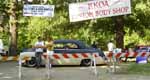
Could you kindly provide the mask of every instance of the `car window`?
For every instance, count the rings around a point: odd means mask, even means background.
[[[67,43],[66,45],[65,43],[65,46],[71,49],[77,49],[79,47],[75,44],[71,43]]]
[[[55,49],[68,49],[66,48],[71,49],[78,49],[78,46],[76,44],[72,43],[56,43],[54,46]]]
[[[145,47],[141,48],[139,49],[141,50],[147,50],[147,48]]]
[[[63,44],[55,44],[54,47],[56,49],[63,49]]]

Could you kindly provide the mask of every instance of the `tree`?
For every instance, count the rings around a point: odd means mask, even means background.
[[[5,30],[6,28],[4,27],[11,26],[9,27],[10,35],[10,44],[9,51],[10,55],[16,55],[17,51],[16,53],[17,49],[17,30],[16,32],[17,28],[16,25],[17,27],[17,18],[16,13],[17,9],[16,11],[17,7],[16,4],[17,4],[16,0],[0,0],[0,10],[2,13],[4,18],[3,23],[2,25]],[[4,30],[7,32],[9,31]]]
[[[116,39],[116,47],[118,48],[122,48],[123,50],[124,46],[124,33],[125,35],[124,30],[124,20],[123,16],[116,16],[118,17],[114,17],[115,28],[116,36],[115,41]]]
[[[17,9],[17,0],[11,0],[10,5],[10,13],[9,18],[10,16],[10,22],[9,20],[10,24],[10,41],[9,54],[12,55],[17,55],[17,20],[18,22],[17,17],[17,13],[16,15]]]
[[[71,39],[82,40],[87,43],[90,44],[94,41],[96,41],[100,44],[98,46],[106,50],[107,46],[106,47],[107,42],[113,38],[117,41],[116,42],[117,47],[122,48],[125,46],[132,44],[142,44],[140,43],[150,44],[149,40],[150,30],[150,22],[149,24],[150,18],[150,14],[149,16],[150,10],[150,1],[148,0],[144,0],[140,1],[136,0],[132,0],[132,14],[110,18],[101,18],[93,20],[87,20],[78,22],[70,23],[69,19],[68,4],[71,3],[78,1],[76,0],[48,0],[47,4],[51,4],[55,5],[55,15],[53,18],[47,17],[28,17],[22,16],[22,11],[23,3],[25,2],[21,3],[15,4],[18,7],[15,9],[11,7],[13,6],[8,6],[13,4],[15,3],[12,3],[12,0],[0,0],[0,10],[3,14],[4,16],[4,20],[2,26],[3,30],[5,30],[3,34],[0,34],[0,36],[6,36],[8,37],[13,35],[10,35],[11,34],[16,34],[15,41],[11,38],[9,39],[14,41],[10,42],[12,45],[9,47],[14,46],[18,48],[18,49],[14,50],[16,51],[20,50],[25,47],[29,47],[31,45],[35,42],[37,36],[43,36],[43,39],[44,38],[50,35],[55,39]],[[34,5],[35,4],[39,4],[41,0],[33,0]],[[10,30],[12,28],[11,32],[8,36],[8,32],[7,30]],[[8,40],[8,38],[4,38],[4,42]],[[12,23],[10,28],[8,23]],[[88,1],[86,0],[77,0],[80,1]],[[17,42],[17,47],[14,43],[16,44]],[[15,23],[16,29],[14,26]],[[14,11],[14,13],[11,12]],[[12,19],[14,20],[9,20]],[[14,33],[13,32],[17,31]]]

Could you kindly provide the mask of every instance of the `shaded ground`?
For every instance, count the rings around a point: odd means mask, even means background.
[[[68,66],[70,67],[53,67],[53,69],[51,71],[52,75],[51,76],[51,80],[150,80],[150,76],[146,76],[141,74],[137,75],[133,74],[127,74],[127,71],[119,71],[122,69],[124,68],[119,69],[118,70],[117,68],[118,72],[114,74],[115,73],[110,73],[108,72],[106,67],[104,66],[98,66],[97,68],[98,74],[96,77],[93,73],[89,68],[87,69],[84,67],[72,67]],[[18,63],[16,62],[0,62],[0,80],[19,80],[18,75]],[[23,75],[22,80],[47,80],[45,71],[48,71],[44,68],[37,69],[33,68],[29,68],[23,67],[22,70]],[[127,64],[126,65],[122,65],[122,66],[126,66]]]

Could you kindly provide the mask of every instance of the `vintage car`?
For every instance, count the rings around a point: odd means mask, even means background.
[[[4,50],[0,49],[0,56],[6,56],[7,54],[8,53]]]
[[[52,59],[51,61],[52,65],[80,65],[84,66],[83,65],[87,66],[88,65],[93,64],[93,58],[95,58],[96,62],[96,64],[105,64],[105,60],[106,58],[104,54],[100,49],[96,48],[95,48],[88,46],[81,41],[77,40],[55,40],[54,43],[54,53],[51,57]],[[34,49],[29,49],[29,52],[28,50],[26,51],[21,52],[20,55],[21,58],[24,59],[23,57],[29,57],[32,59],[28,60],[22,60],[23,65],[30,66],[32,67],[36,65],[35,60],[35,56],[34,56],[35,54]],[[45,64],[44,61],[44,56],[43,58],[42,63]],[[47,52],[43,53],[43,56],[45,53]],[[94,57],[91,56],[94,55]]]
[[[5,56],[7,54],[4,48],[3,42],[1,38],[0,41],[0,56]]]
[[[8,54],[8,50],[4,49],[0,49],[0,56],[7,56]]]

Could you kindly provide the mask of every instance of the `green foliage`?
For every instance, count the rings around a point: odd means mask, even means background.
[[[26,17],[22,16],[22,9],[23,5],[22,3],[18,3],[18,9],[16,12],[18,16],[18,47],[21,51],[24,47],[30,47],[30,45],[33,45],[36,40],[37,36],[42,36],[44,40],[46,37],[51,36],[55,39],[72,39],[81,40],[89,44],[93,44],[93,41],[97,41],[99,44],[98,46],[102,48],[104,50],[106,50],[107,46],[106,47],[107,42],[111,39],[115,39],[115,30],[114,23],[112,19],[113,18],[103,18],[92,20],[83,21],[71,23],[69,21],[68,4],[71,3],[76,2],[76,0],[48,0],[47,4],[51,4],[55,5],[55,16],[51,18],[52,17]],[[126,32],[124,42],[125,42],[125,46],[129,46],[130,44],[134,45],[143,44],[150,44],[149,40],[150,40],[149,36],[150,34],[150,13],[150,1],[148,0],[131,0],[132,2],[132,14],[124,16],[125,32]],[[3,26],[5,31],[4,32],[0,32],[0,36],[4,37],[3,39],[8,45],[9,31],[9,25],[8,21],[9,19],[7,11],[9,10],[9,5],[11,0],[0,0],[0,13],[4,13],[5,18]],[[39,0],[38,1],[34,0],[34,4],[39,4]],[[86,0],[79,0],[82,1],[88,1]]]
[[[127,46],[131,44],[131,43],[135,45],[133,45],[131,46],[138,45],[148,45],[150,44],[149,40],[149,36],[150,24],[149,20],[150,22],[150,13],[149,15],[150,9],[150,5],[149,7],[150,1],[148,0],[142,0],[140,1],[136,0],[132,0],[132,14],[127,17],[125,17],[125,25],[126,29],[125,27],[126,32],[125,39],[125,45]]]

